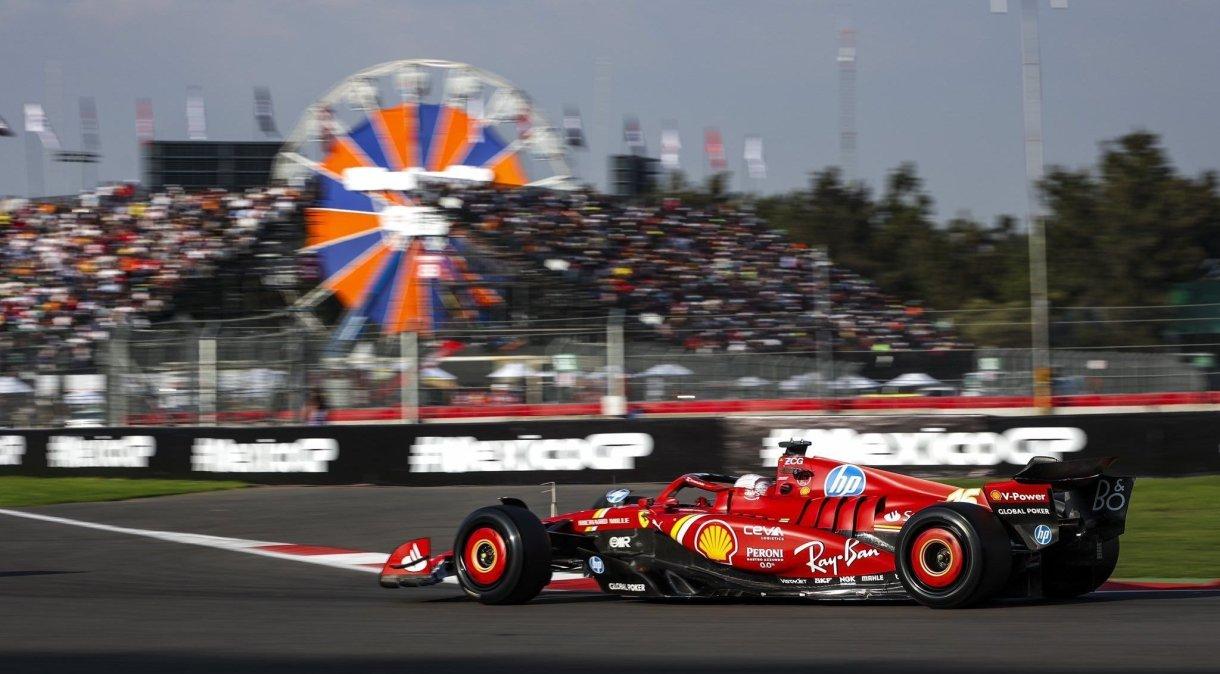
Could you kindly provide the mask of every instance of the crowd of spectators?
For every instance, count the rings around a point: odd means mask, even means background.
[[[931,321],[917,301],[900,301],[881,292],[871,281],[840,267],[829,268],[829,292],[824,288],[827,260],[769,227],[747,208],[721,204],[697,208],[671,199],[652,206],[622,202],[593,193],[472,188],[447,193],[462,200],[460,208],[478,238],[524,257],[534,273],[568,287],[584,306],[624,309],[633,338],[662,339],[696,351],[815,351],[823,329],[839,350],[931,350],[958,346],[952,331]],[[299,194],[283,188],[186,193],[178,189],[142,196],[128,186],[117,186],[60,202],[9,202],[0,211],[0,375],[24,371],[88,372],[97,366],[97,351],[117,324],[138,325],[173,314],[175,295],[192,279],[205,279],[258,246],[267,222],[298,221]],[[829,299],[829,317],[819,311],[821,298]],[[538,319],[547,307],[533,307]]]
[[[114,326],[125,323],[137,326],[172,313],[175,293],[189,280],[211,277],[219,268],[257,245],[263,225],[271,220],[291,217],[299,202],[295,192],[278,188],[251,190],[241,193],[214,191],[190,194],[177,190],[140,196],[130,185],[107,187],[69,200],[34,202],[13,200],[0,207],[0,374],[40,372],[87,372],[97,368],[97,352]]]
[[[831,266],[826,293],[826,258],[770,228],[748,209],[722,204],[698,208],[671,199],[652,206],[617,201],[589,192],[471,189],[456,193],[474,230],[508,250],[520,251],[538,271],[570,282],[598,306],[623,308],[635,335],[661,338],[694,351],[815,351],[820,330],[826,329],[838,350],[876,351],[910,349],[933,350],[958,346],[952,330],[931,320],[918,301],[900,301],[881,292],[873,282],[845,269]],[[819,298],[829,298],[829,316],[820,311]]]

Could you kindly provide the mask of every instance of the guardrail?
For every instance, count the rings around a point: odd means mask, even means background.
[[[628,404],[628,414],[676,416],[732,415],[770,413],[801,413],[834,414],[877,412],[1025,410],[1035,408],[1033,396],[958,397],[896,397],[825,399],[732,400],[633,402]],[[603,416],[599,403],[552,403],[467,406],[426,406],[419,408],[420,420],[429,421],[525,418],[582,418]],[[1168,393],[1054,396],[1052,405],[1061,412],[1106,408],[1160,408],[1186,406],[1220,405],[1220,391]],[[396,422],[402,419],[400,407],[377,407],[329,410],[326,423]],[[292,412],[273,414],[260,411],[236,411],[217,414],[217,424],[294,423],[299,415]],[[128,423],[133,426],[190,425],[199,423],[198,415],[189,412],[139,414],[128,416]]]

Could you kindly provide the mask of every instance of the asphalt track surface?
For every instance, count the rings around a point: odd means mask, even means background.
[[[349,671],[640,672],[1042,672],[1220,671],[1220,593],[1203,591],[1102,593],[1064,604],[1008,603],[957,611],[936,611],[908,603],[659,603],[589,594],[548,594],[523,607],[488,607],[466,601],[455,586],[384,591],[372,574],[0,515],[0,672],[345,672]],[[387,552],[408,536],[431,535],[437,547],[448,548],[454,527],[466,513],[503,495],[519,496],[540,512],[548,506],[538,488],[265,487],[235,491],[127,501],[32,508],[31,512],[121,526]],[[606,487],[560,487],[560,510],[587,507]]]

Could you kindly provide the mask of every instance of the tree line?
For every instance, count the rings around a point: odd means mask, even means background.
[[[1029,253],[1025,227],[1019,218],[1004,214],[988,224],[964,215],[939,223],[933,217],[934,203],[912,163],[903,163],[890,172],[879,192],[859,182],[846,182],[837,167],[815,172],[807,188],[757,199],[753,205],[772,227],[785,231],[795,241],[827,247],[835,263],[872,278],[883,290],[901,299],[920,299],[931,309],[972,310],[955,318],[962,335],[977,344],[1028,346]],[[1213,170],[1192,178],[1176,171],[1156,134],[1139,131],[1102,143],[1096,165],[1083,169],[1051,168],[1038,188],[1048,212],[1046,221],[1049,298],[1053,308],[1161,305],[1168,303],[1174,284],[1200,279],[1220,255],[1220,191]],[[1158,323],[1077,324],[1055,341],[1079,346],[1158,339],[1164,326]],[[712,176],[696,198],[724,198],[724,176]],[[1053,318],[1064,322],[1095,314],[1087,310],[1055,310]],[[673,176],[665,187],[668,193],[689,193],[680,176]]]

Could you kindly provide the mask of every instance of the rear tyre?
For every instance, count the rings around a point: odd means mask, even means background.
[[[1003,526],[991,513],[976,505],[965,503],[948,503],[924,509],[909,519],[900,533],[895,550],[898,577],[911,597],[920,603],[933,608],[959,608],[979,603],[992,597],[1000,590],[1007,578],[1011,567],[1011,547],[1009,537]]]
[[[1118,537],[1097,543],[1097,547],[1083,554],[1079,552],[1049,549],[1042,553],[1043,595],[1048,598],[1059,599],[1067,599],[1087,594],[1099,588],[1112,574],[1118,561],[1120,548]]]
[[[514,506],[500,505],[481,508],[467,517],[459,527],[454,546],[454,558],[459,584],[468,596],[485,604],[513,604],[526,602],[534,598],[551,579],[551,552],[549,536],[539,519],[529,510]]]

